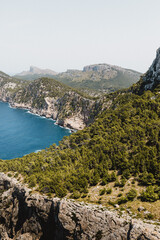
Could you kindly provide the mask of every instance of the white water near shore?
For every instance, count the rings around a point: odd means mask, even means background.
[[[55,125],[57,125],[61,128],[63,128],[67,130],[69,130],[70,133],[78,131],[76,129],[72,129],[67,127],[62,126],[56,123],[56,120],[52,119],[53,118],[48,118],[44,116],[42,116],[36,113],[30,112],[32,111],[26,108],[21,108],[23,107],[19,108],[18,106],[18,109],[26,110],[27,112],[25,113],[31,114],[37,116],[41,118],[45,118],[45,119],[53,121]],[[10,108],[17,109],[16,107],[10,106],[12,105],[8,102],[5,103],[8,103]]]
[[[60,127],[59,125],[55,124],[56,121],[52,119],[32,113],[30,110],[22,108],[16,108],[12,107],[9,103],[5,102],[0,102],[0,111],[1,115],[0,122],[0,146],[1,144],[0,153],[0,159],[12,159],[17,157],[21,157],[32,152],[37,152],[43,149],[47,148],[54,143],[58,145],[60,140],[62,140],[64,136],[67,136],[71,134],[71,130],[67,128]]]

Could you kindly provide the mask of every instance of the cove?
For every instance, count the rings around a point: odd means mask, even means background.
[[[55,121],[51,119],[47,119],[33,114],[30,114],[28,110],[10,108],[9,104],[4,102],[0,102],[0,159],[7,160],[23,156],[32,152],[35,152],[46,148],[55,143],[58,145],[60,140],[65,136],[71,135],[71,131],[54,124]]]

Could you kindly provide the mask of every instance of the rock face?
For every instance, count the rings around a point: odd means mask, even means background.
[[[142,87],[141,85],[142,90],[151,90],[157,86],[160,82],[160,47],[157,51],[155,60],[153,62],[149,69],[146,73],[142,78],[143,82],[142,83]]]
[[[43,76],[44,75],[53,75],[53,76],[57,74],[56,72],[49,69],[41,69],[34,66],[30,66],[30,70],[28,71],[24,71],[16,75],[17,76],[33,75],[35,74]]]
[[[104,64],[97,64],[85,66],[82,71],[80,70],[67,70],[66,72],[60,73],[55,76],[55,80],[56,79],[72,87],[81,89],[84,88],[90,93],[91,90],[94,91],[102,93],[107,93],[112,92],[119,89],[129,87],[134,83],[136,83],[139,79],[141,75],[142,74],[133,70],[127,69],[120,67],[108,64],[102,63]]]
[[[87,205],[70,200],[63,199],[61,200],[57,198],[48,199],[46,196],[42,196],[38,194],[31,194],[30,189],[23,186],[14,179],[9,178],[4,174],[0,172],[0,234],[1,240],[17,239],[30,240],[73,240],[130,240],[146,240],[144,239],[156,240],[160,239],[160,227],[150,224],[146,224],[139,220],[134,220],[127,216],[125,218],[121,218],[114,212],[109,211],[99,206],[93,205]]]
[[[4,76],[0,78],[0,100],[2,101],[9,102],[12,107],[19,108],[24,108],[29,110],[30,112],[56,120],[56,123],[65,127],[78,130],[82,129],[94,120],[94,118],[99,112],[102,108],[102,102],[99,100],[95,101],[84,97],[75,91],[68,87],[52,79],[46,78],[42,78],[34,81],[30,83],[23,82],[17,82]]]

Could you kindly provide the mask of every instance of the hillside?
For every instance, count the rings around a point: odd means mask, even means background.
[[[142,74],[133,70],[122,68],[120,67],[107,64],[96,64],[94,65],[85,66],[82,71],[80,70],[67,70],[66,72],[58,73],[52,72],[50,69],[47,73],[47,71],[36,68],[31,67],[29,71],[25,71],[20,74],[15,75],[16,78],[27,80],[33,80],[37,79],[41,77],[48,77],[53,78],[65,84],[74,88],[80,89],[89,94],[93,96],[97,96],[97,93],[99,96],[99,91],[101,94],[108,93],[109,93],[119,89],[130,87],[133,83],[136,83],[139,79],[141,75]]]
[[[57,81],[53,79],[46,78],[42,78],[32,81],[27,81],[15,79],[5,75],[0,78],[0,100],[9,102],[12,107],[25,108],[29,109],[33,113],[52,118],[58,122],[56,123],[66,127],[77,129],[83,129],[87,125],[92,122],[93,122],[94,118],[101,110],[103,106],[103,102],[99,99],[100,100],[94,100],[88,97],[80,92]]]
[[[160,227],[157,225],[145,223],[141,220],[135,219],[134,220],[128,215],[124,214],[121,217],[116,211],[110,211],[101,205],[85,204],[69,199],[50,198],[45,195],[41,195],[36,193],[31,193],[32,190],[21,184],[14,178],[9,177],[2,173],[0,173],[1,184],[0,187],[0,217],[1,215],[0,224],[0,235],[3,240],[19,239],[28,240],[71,240],[71,239],[82,240],[92,239],[97,240],[110,240],[108,239],[116,240],[120,239],[129,240],[142,240],[146,239],[155,240],[160,240]]]
[[[93,65],[85,66],[82,71],[78,70],[68,70],[67,72],[61,73],[55,76],[56,79],[66,84],[76,88],[86,88],[91,90],[98,91],[106,93],[112,92],[119,89],[126,88],[137,82],[139,80],[141,73],[132,70],[126,69],[120,67],[107,64],[97,64]]]
[[[132,93],[130,89],[125,92],[116,92],[111,94],[106,97],[105,101],[109,103],[108,109],[104,109],[98,116],[93,124],[83,130],[63,139],[58,147],[54,145],[49,148],[38,153],[33,153],[23,157],[23,158],[10,161],[0,161],[2,171],[18,172],[22,174],[24,181],[42,193],[47,193],[51,196],[57,196],[62,197],[66,196],[87,201],[103,203],[105,205],[111,205],[116,206],[116,204],[130,207],[130,212],[141,217],[160,220],[160,189],[159,185],[160,171],[160,166],[159,162],[160,156],[160,137],[159,133],[160,125],[159,115],[160,103],[160,97],[159,92],[152,88],[152,91],[146,91],[141,95]],[[138,205],[143,206],[147,211],[138,212]],[[133,89],[139,89],[141,80]],[[142,84],[147,83],[144,77]],[[138,204],[129,204],[133,201]],[[153,202],[156,207],[156,211],[152,204]],[[159,55],[157,55],[157,61],[159,61]]]

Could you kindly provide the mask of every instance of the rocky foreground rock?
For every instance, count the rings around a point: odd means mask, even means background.
[[[146,240],[144,239],[156,240],[160,239],[160,227],[153,224],[146,224],[139,220],[132,219],[128,215],[124,218],[119,217],[117,213],[109,211],[101,206],[92,205],[90,204],[86,205],[82,203],[71,200],[54,198],[50,199],[39,194],[32,194],[31,190],[17,182],[17,180],[11,178],[0,172],[0,234],[1,240],[7,240],[11,239],[24,240],[70,240],[72,239],[77,240],[125,240]]]

